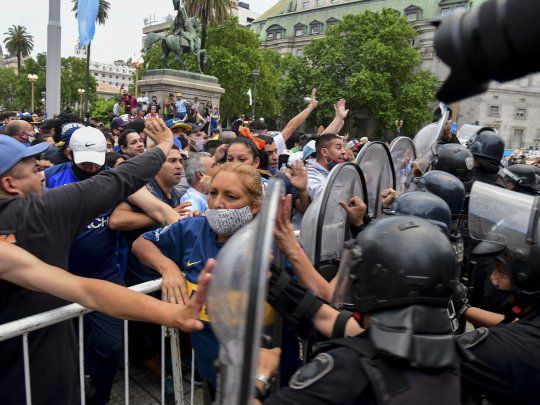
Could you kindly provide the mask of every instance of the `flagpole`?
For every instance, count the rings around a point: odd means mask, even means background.
[[[56,114],[60,113],[60,105],[61,83],[60,79],[61,67],[61,27],[60,14],[61,4],[60,0],[49,0],[49,19],[47,27],[46,83],[46,112],[48,118],[53,118]]]

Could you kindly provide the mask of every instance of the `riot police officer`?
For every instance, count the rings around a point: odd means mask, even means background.
[[[512,297],[509,310],[504,316],[469,306],[464,298],[463,290],[457,291],[453,298],[458,314],[464,315],[467,320],[480,328],[461,337],[462,341],[474,356],[474,360],[466,362],[462,367],[464,383],[475,390],[488,393],[488,397],[496,403],[537,403],[540,391],[540,268],[537,264],[540,259],[540,230],[538,212],[540,205],[539,197],[524,195],[479,183],[473,187],[471,194],[469,220],[471,236],[482,241],[475,247],[474,254],[494,256],[496,265],[490,279],[497,288],[508,291]]]
[[[451,174],[455,176],[463,182],[471,180],[472,171],[474,167],[474,158],[472,153],[469,149],[462,145],[454,143],[443,144],[438,147],[435,161],[432,166],[432,170],[440,170]]]
[[[498,173],[500,169],[500,163],[504,153],[504,140],[491,128],[485,127],[479,129],[476,133],[472,135],[468,142],[468,147],[474,157],[473,175],[471,181],[465,182],[466,190],[470,190],[474,181],[481,181],[493,185],[496,181]]]
[[[454,257],[448,238],[438,227],[421,218],[409,216],[393,216],[371,222],[356,239],[347,243],[338,276],[335,303],[353,312],[354,318],[367,330],[354,337],[334,339],[324,343],[316,350],[311,361],[295,373],[288,385],[266,400],[264,404],[324,404],[425,403],[460,404],[460,379],[458,369],[461,351],[452,333],[446,307],[451,293],[450,285],[454,275]],[[421,244],[421,250],[412,248],[410,244]]]
[[[499,173],[500,184],[510,190],[533,195],[539,194],[540,190],[540,187],[538,183],[538,169],[532,165],[522,164],[515,164],[503,169]]]

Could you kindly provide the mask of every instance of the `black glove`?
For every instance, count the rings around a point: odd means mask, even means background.
[[[451,281],[450,287],[452,292],[451,298],[456,314],[457,319],[459,320],[470,306],[468,302],[467,293],[467,288],[461,283],[457,281]]]

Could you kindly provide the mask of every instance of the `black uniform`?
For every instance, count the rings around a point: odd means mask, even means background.
[[[137,191],[156,175],[165,160],[165,155],[158,147],[153,150],[130,160],[117,169],[106,171],[87,180],[54,189],[42,195],[32,194],[26,197],[0,200],[0,231],[5,234],[14,234],[17,244],[48,264],[67,269],[69,252],[73,239],[100,214],[121,202],[127,196]],[[29,352],[32,388],[32,403],[37,404],[68,404],[79,403],[79,390],[77,360],[78,347],[72,321],[66,321],[29,334]],[[47,294],[34,292],[4,281],[0,281],[0,325],[9,322],[66,305],[66,301]],[[0,343],[0,402],[7,404],[20,404],[25,402],[22,343],[20,338],[14,338]]]
[[[324,404],[344,405],[349,404],[401,404],[414,402],[416,405],[436,403],[440,405],[460,403],[460,379],[459,372],[446,369],[439,372],[432,370],[428,372],[410,369],[407,362],[378,354],[374,351],[366,332],[354,338],[341,339],[338,341],[358,340],[364,348],[362,355],[356,350],[329,342],[330,350],[317,354],[312,361],[300,369],[291,379],[288,387],[281,389],[263,404],[307,404],[311,405]]]
[[[478,332],[472,332],[463,336],[466,338],[476,334],[468,348],[471,353],[475,356],[475,360],[467,362],[462,365],[462,371],[464,386],[470,388],[474,391],[487,392],[490,399],[495,403],[511,402],[513,404],[537,404],[540,400],[540,309],[535,309],[517,322],[503,324],[487,329],[483,328]]]

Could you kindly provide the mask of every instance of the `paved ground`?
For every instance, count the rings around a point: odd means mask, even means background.
[[[130,367],[130,372],[129,403],[132,405],[157,405],[161,403],[161,389],[160,380],[149,371],[143,365],[135,365]],[[110,405],[118,405],[125,404],[124,385],[124,374],[122,368],[118,373],[111,395]],[[203,394],[203,390],[201,386],[196,386],[193,405],[204,405]],[[184,401],[182,405],[191,405],[190,398],[190,385],[188,381],[184,381]],[[167,403],[173,404],[175,402],[171,400]]]

